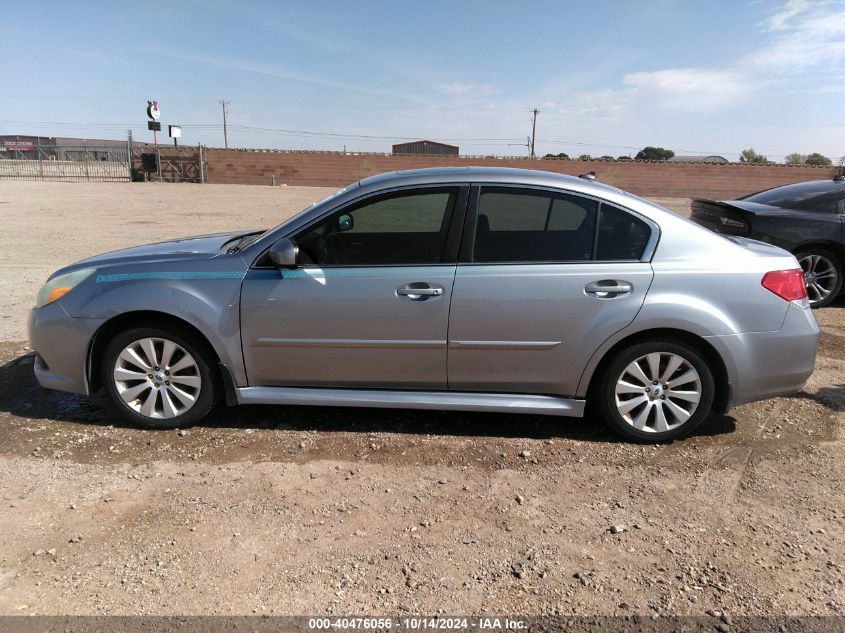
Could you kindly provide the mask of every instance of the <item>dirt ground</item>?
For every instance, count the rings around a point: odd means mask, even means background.
[[[24,318],[43,279],[56,267],[104,250],[181,235],[271,224],[331,192],[319,189],[137,184],[0,183],[0,213],[7,238],[1,255],[0,368],[0,614],[291,614],[400,615],[450,613],[644,615],[843,615],[845,611],[845,303],[816,312],[824,331],[816,371],[806,389],[794,396],[743,406],[724,416],[713,415],[692,438],[660,446],[624,444],[595,421],[512,415],[257,406],[216,410],[207,424],[184,431],[148,432],[123,426],[99,397],[87,398],[42,390],[35,383],[25,338]],[[668,202],[683,213],[685,200]]]

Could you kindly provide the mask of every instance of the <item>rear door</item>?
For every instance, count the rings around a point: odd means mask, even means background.
[[[445,389],[448,315],[468,186],[410,188],[376,195],[335,211],[291,237],[300,248],[301,267],[281,271],[260,261],[248,274],[243,285],[241,306],[242,346],[250,386],[286,386]]]
[[[658,238],[655,225],[629,212],[588,197],[551,190],[522,187],[482,186],[472,188],[463,243],[454,285],[449,330],[448,378],[450,390],[460,390],[573,395],[588,359],[605,339],[631,322],[642,305],[654,273],[645,255]]]

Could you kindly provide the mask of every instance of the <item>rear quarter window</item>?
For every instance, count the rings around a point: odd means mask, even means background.
[[[603,202],[600,209],[596,255],[596,260],[639,260],[642,256],[651,234],[651,229],[645,222],[628,212]]]

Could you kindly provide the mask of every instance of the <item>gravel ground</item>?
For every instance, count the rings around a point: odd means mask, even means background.
[[[0,366],[0,614],[415,614],[424,613],[617,614],[842,615],[845,610],[845,452],[845,303],[816,312],[824,333],[816,373],[802,393],[738,408],[726,416],[712,416],[691,439],[658,446],[624,444],[595,421],[512,415],[257,406],[215,410],[207,424],[184,431],[151,432],[124,427],[101,400],[41,390],[34,381],[22,321],[42,279],[57,266],[103,250],[185,234],[273,224],[330,190],[224,186],[1,183],[0,212],[9,238],[0,260],[3,295]],[[687,203],[675,199],[670,205],[683,213]]]

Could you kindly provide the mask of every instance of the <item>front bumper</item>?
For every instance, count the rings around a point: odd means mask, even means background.
[[[35,363],[35,375],[40,385],[45,388],[84,394],[89,394],[86,368],[91,339],[105,319],[76,318],[69,316],[61,305],[61,300],[42,307],[31,310],[28,325],[30,346],[36,354]]]
[[[722,336],[706,337],[725,361],[730,387],[730,400],[727,409],[746,403],[796,392],[803,388],[814,369],[820,334],[820,330],[811,309],[791,303],[780,331],[770,332],[756,332]]]

